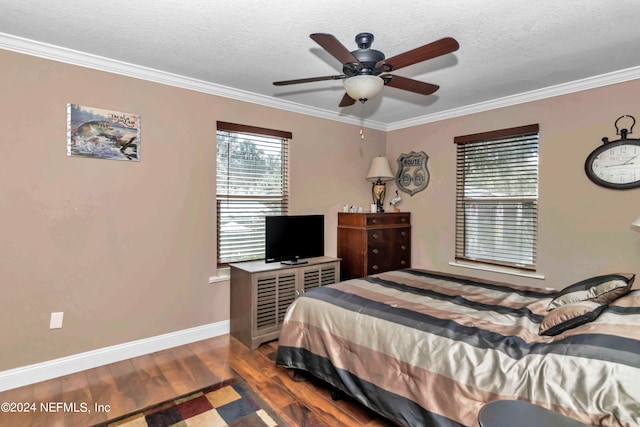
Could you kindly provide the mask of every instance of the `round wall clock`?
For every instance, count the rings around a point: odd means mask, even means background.
[[[631,139],[627,138],[628,129],[623,129],[618,132],[621,136],[620,140],[609,142],[607,138],[603,138],[604,145],[593,150],[587,158],[585,164],[585,171],[590,180],[596,184],[607,188],[620,190],[636,188],[640,187],[640,139]],[[617,130],[617,121],[624,117],[634,117],[628,116],[621,116],[616,122],[616,128]]]

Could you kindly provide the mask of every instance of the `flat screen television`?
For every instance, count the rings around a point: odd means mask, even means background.
[[[306,263],[305,258],[324,256],[324,215],[282,215],[278,216],[265,216],[265,262],[280,262],[284,264],[301,264]]]

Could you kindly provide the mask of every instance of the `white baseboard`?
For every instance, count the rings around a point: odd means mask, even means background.
[[[170,333],[135,341],[94,350],[44,362],[25,366],[0,372],[0,391],[3,391],[89,369],[127,359],[206,339],[226,334],[230,332],[230,322],[227,320],[219,322]]]

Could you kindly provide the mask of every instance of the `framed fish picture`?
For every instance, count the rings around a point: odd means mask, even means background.
[[[140,161],[140,115],[120,112],[75,104],[67,104],[67,155],[103,159],[134,161]]]

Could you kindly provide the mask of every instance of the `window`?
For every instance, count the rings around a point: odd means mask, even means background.
[[[288,141],[292,135],[288,132],[267,129],[224,122],[217,122],[216,178],[217,196],[217,261],[219,267],[234,262],[260,259],[264,259],[265,216],[287,214],[288,204]]]
[[[472,135],[454,137],[457,146],[456,219],[456,240],[455,259],[532,270],[536,270],[537,224],[539,125],[526,126]]]

